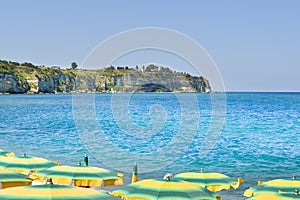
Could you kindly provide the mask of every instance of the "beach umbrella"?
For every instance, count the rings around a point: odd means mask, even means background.
[[[42,182],[48,178],[52,178],[54,184],[60,184],[67,185],[82,186],[90,187],[97,186],[108,186],[123,185],[123,174],[115,172],[110,171],[106,169],[96,167],[76,166],[70,166],[64,165],[62,166],[56,166],[49,168],[33,173],[31,177],[36,179]]]
[[[181,173],[174,176],[174,179],[181,180],[200,185],[200,186],[205,187],[209,190],[213,192],[219,191],[224,189],[228,190],[232,187],[235,189],[239,187],[240,184],[244,183],[242,179],[240,178],[232,178],[220,173],[204,173],[201,169],[200,173],[192,172]]]
[[[71,186],[58,185],[48,184],[43,185],[28,186],[20,187],[16,187],[0,190],[0,200],[116,200],[120,199],[111,195],[95,190],[87,188],[83,188]]]
[[[213,200],[220,199],[220,197],[212,192],[198,185],[182,181],[174,180],[163,180],[147,179],[145,180],[139,181],[135,183],[130,184],[120,189],[113,191],[112,195],[119,197],[126,200],[138,200],[136,199],[145,200],[162,200],[166,199],[187,200]]]
[[[0,169],[0,182],[1,184],[0,189],[3,189],[11,187],[22,186],[26,186],[31,185],[32,180],[26,178],[26,176],[22,174],[14,172],[9,171],[4,169]]]
[[[45,159],[44,158],[34,157],[23,155],[24,156],[4,157],[0,157],[0,168],[3,168],[11,171],[18,172],[28,175],[29,173],[37,171],[42,169],[51,167],[57,165],[53,162]]]
[[[1,149],[0,150],[0,156],[8,156],[6,157],[11,156],[15,156],[14,152],[7,152]]]
[[[248,200],[300,200],[300,198],[299,194],[289,193],[282,193],[266,192],[258,192],[258,193],[253,196],[253,197],[245,199]]]
[[[294,175],[293,179],[275,179],[270,181],[264,182],[259,182],[258,186],[256,187],[252,187],[248,189],[244,192],[244,196],[249,197],[253,196],[254,195],[258,192],[272,192],[276,193],[280,192],[293,193],[295,189],[299,191],[300,191],[300,181],[295,179],[297,178]]]
[[[0,156],[5,156],[5,154],[9,153],[5,151],[1,149],[0,149]]]

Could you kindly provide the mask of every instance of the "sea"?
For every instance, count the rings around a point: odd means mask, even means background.
[[[53,161],[58,160],[61,164],[74,165],[83,161],[84,156],[88,154],[90,166],[98,166],[123,173],[125,185],[130,183],[133,164],[137,162],[139,179],[153,178],[160,179],[167,173],[177,174],[183,172],[199,172],[201,168],[206,172],[216,172],[223,173],[231,177],[241,177],[245,183],[235,190],[217,192],[224,199],[245,199],[242,194],[247,188],[257,185],[258,180],[265,181],[278,178],[290,179],[294,175],[300,177],[300,93],[248,92],[229,92],[227,93],[124,93],[102,94],[18,94],[0,95],[0,148],[6,151],[46,158]]]

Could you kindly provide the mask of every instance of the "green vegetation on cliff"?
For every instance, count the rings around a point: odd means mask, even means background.
[[[77,64],[73,62],[70,69],[62,69],[56,66],[52,67],[40,66],[36,66],[28,62],[22,63],[0,60],[0,93],[45,93],[68,92],[147,92],[210,92],[211,90],[208,81],[203,77],[190,76],[190,74],[181,72],[175,72],[166,67],[153,65],[153,64],[146,66],[136,66],[133,68],[128,67],[112,66],[101,69],[90,70],[84,69],[77,69]]]

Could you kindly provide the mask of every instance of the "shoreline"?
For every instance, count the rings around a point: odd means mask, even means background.
[[[220,92],[216,91],[208,92],[164,92],[143,92],[139,91],[137,92],[65,92],[45,93],[0,93],[0,95],[52,95],[71,94],[131,94],[135,93],[142,94],[224,94],[222,93],[229,94],[300,94],[300,91],[228,91]]]

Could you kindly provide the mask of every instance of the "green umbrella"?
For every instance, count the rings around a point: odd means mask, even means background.
[[[3,168],[11,171],[18,172],[28,175],[30,172],[32,172],[46,168],[51,167],[57,165],[53,162],[42,158],[37,157],[33,157],[24,155],[24,156],[4,157],[0,157],[0,168]]]
[[[9,187],[22,186],[26,186],[31,185],[32,180],[27,179],[25,175],[18,173],[9,171],[4,169],[0,169],[0,182],[2,186],[0,188],[4,189]]]
[[[299,191],[300,191],[300,181],[295,179],[275,179],[270,181],[264,182],[260,182],[258,186],[256,187],[252,187],[248,189],[244,192],[244,196],[249,197],[253,196],[254,195],[258,192],[269,192],[278,193],[280,192],[293,193],[295,189]]]
[[[245,199],[248,200],[300,200],[300,198],[299,194],[289,193],[282,193],[266,192],[257,192],[253,197]]]
[[[90,187],[95,186],[112,186],[124,184],[122,179],[123,175],[119,173],[110,171],[106,169],[96,167],[74,166],[70,166],[64,165],[62,166],[56,166],[39,171],[32,174],[31,178],[37,178],[39,181],[43,181],[48,178],[52,178],[52,179],[55,184],[72,185],[73,180],[75,186],[86,186]]]
[[[3,156],[9,152],[3,151],[5,150],[0,149],[0,156]]]
[[[166,199],[187,200],[213,200],[220,199],[220,197],[206,189],[198,185],[182,181],[172,180],[163,180],[147,179],[145,180],[139,181],[135,183],[130,184],[118,190],[113,191],[112,194],[126,200],[162,200]]]
[[[200,185],[200,186],[205,187],[209,190],[213,192],[219,191],[224,189],[228,190],[232,187],[235,189],[239,187],[239,185],[244,181],[240,178],[232,178],[220,173],[205,173],[201,171],[202,172],[197,173],[195,172],[191,172],[181,173],[174,176],[174,179],[181,180],[189,182]]]
[[[14,156],[16,155],[12,152],[7,152],[1,149],[0,150],[0,156]]]
[[[120,199],[105,193],[102,193],[96,190],[86,188],[82,188],[70,186],[57,185],[49,184],[40,185],[20,187],[16,187],[0,190],[0,200],[116,200]]]

